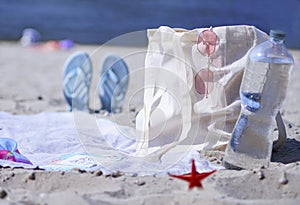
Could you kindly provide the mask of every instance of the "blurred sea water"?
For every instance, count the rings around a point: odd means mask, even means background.
[[[204,27],[242,24],[253,25],[266,32],[272,29],[279,29],[283,30],[287,33],[286,42],[288,47],[293,48],[300,48],[300,0],[228,0],[224,1],[216,0],[180,0],[176,1],[172,0],[155,1],[145,0],[53,0],[49,1],[43,0],[0,0],[0,40],[19,40],[23,29],[29,27],[34,28],[41,33],[42,40],[57,40],[68,38],[80,43],[90,43],[101,44],[120,35],[130,32],[144,30],[157,27],[161,25],[191,29],[199,27]],[[146,39],[139,39],[138,45],[146,42]]]

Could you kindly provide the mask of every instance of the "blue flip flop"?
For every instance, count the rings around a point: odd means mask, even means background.
[[[87,53],[83,52],[76,52],[68,58],[64,66],[63,81],[63,93],[66,100],[70,107],[70,111],[74,110],[89,111],[89,90],[91,82],[92,72],[92,66],[91,61]]]
[[[98,92],[102,107],[101,109],[114,113],[118,113],[122,111],[123,104],[125,96],[127,91],[129,79],[128,72],[128,68],[126,64],[122,59],[118,57],[113,55],[108,55],[105,59],[102,65],[99,70],[100,74],[100,81],[97,87]]]

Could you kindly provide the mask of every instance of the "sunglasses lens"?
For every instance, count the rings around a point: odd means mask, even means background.
[[[195,76],[195,88],[197,92],[201,95],[208,94],[211,92],[212,92],[214,79],[213,72],[208,69],[201,69]]]
[[[208,44],[212,46],[216,46],[217,38],[216,34],[212,31],[210,30],[205,30],[204,32],[203,30],[203,35],[205,40]]]
[[[204,82],[213,82],[213,72],[210,70],[206,68],[205,69],[201,69],[197,74],[198,75],[202,78]]]
[[[196,74],[195,79],[195,89],[198,94],[203,95],[205,94],[205,83],[201,77],[200,75]]]
[[[218,38],[216,34],[211,30],[205,30],[201,32],[198,37],[198,43],[197,47],[200,53],[204,54],[202,55],[210,56],[215,52],[217,44],[218,44]]]

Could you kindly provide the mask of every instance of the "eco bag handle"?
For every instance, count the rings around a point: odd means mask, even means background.
[[[282,118],[280,111],[279,110],[276,116],[276,121],[278,129],[278,139],[277,141],[273,143],[273,150],[275,151],[277,150],[286,143],[287,138],[286,133],[286,129],[283,121]]]

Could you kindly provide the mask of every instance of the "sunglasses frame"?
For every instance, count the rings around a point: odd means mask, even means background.
[[[208,57],[208,63],[207,68],[204,68],[197,72],[195,76],[195,90],[201,95],[205,95],[206,98],[208,98],[209,92],[209,82],[214,82],[214,78],[213,73],[210,69],[212,62],[211,55],[215,53],[220,42],[220,40],[216,33],[214,32],[212,27],[209,28],[204,30],[198,35],[197,40],[197,44],[196,42],[198,52],[202,55]],[[205,46],[205,50],[203,53],[199,47],[201,44]],[[206,76],[202,76],[205,72],[206,69]],[[205,90],[204,93],[202,87],[204,86]],[[205,84],[206,81],[206,86]]]

